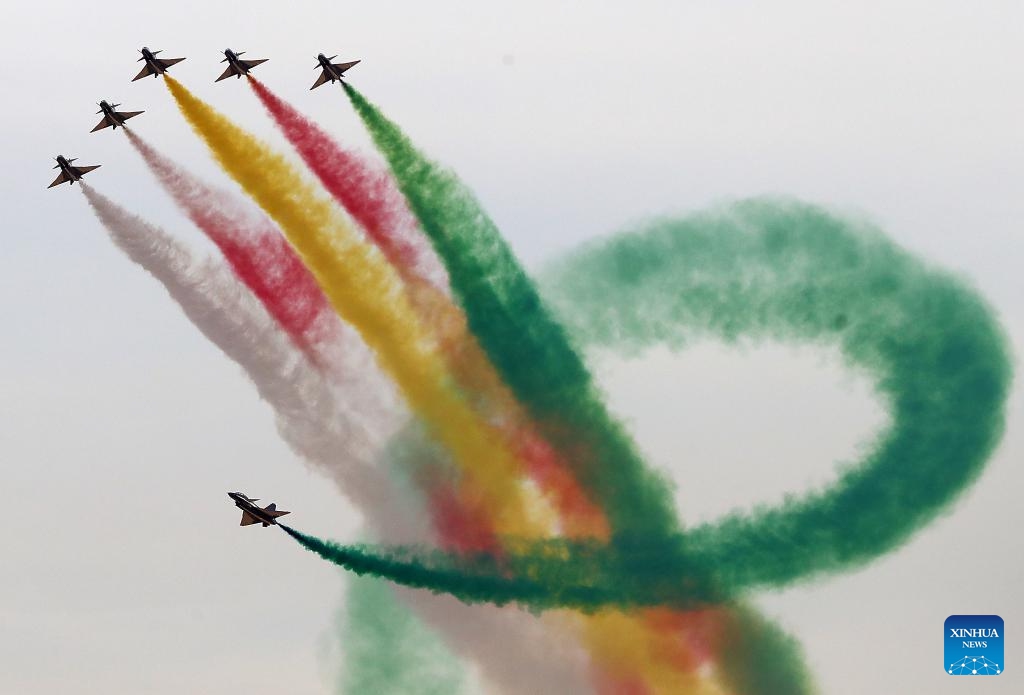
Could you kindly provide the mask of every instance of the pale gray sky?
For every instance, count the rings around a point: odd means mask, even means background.
[[[9,6],[0,29],[0,81],[7,97],[0,119],[5,252],[0,258],[0,481],[6,521],[0,534],[0,692],[39,693],[327,692],[335,662],[323,655],[342,589],[335,569],[301,552],[280,533],[241,532],[223,491],[247,489],[291,507],[304,528],[346,539],[360,524],[330,484],[305,468],[278,439],[268,411],[236,369],[197,333],[155,283],[113,249],[76,189],[45,190],[58,152],[105,166],[89,177],[97,188],[197,244],[202,243],[152,181],[119,133],[88,134],[100,98],[148,111],[132,123],[150,141],[214,180],[225,181],[189,132],[159,80],[130,83],[140,45],[188,57],[173,73],[191,88],[258,134],[279,141],[252,94],[235,80],[214,85],[220,52],[227,46],[269,59],[260,78],[345,142],[365,145],[368,140],[338,90],[308,91],[316,52],[363,58],[351,81],[474,188],[520,255],[534,267],[579,243],[649,215],[694,210],[725,199],[777,192],[868,215],[905,248],[971,278],[999,312],[1019,351],[1024,337],[1024,97],[1024,7],[1018,2],[513,2],[348,3],[206,2],[96,4],[58,0]],[[655,352],[640,362],[597,361],[615,407],[632,421],[644,448],[677,477],[684,519],[692,521],[830,480],[833,461],[849,459],[881,419],[867,384],[843,371],[830,354],[772,346],[742,354],[703,344],[677,357]],[[964,686],[940,672],[942,620],[952,613],[999,613],[1009,631],[1006,674],[985,683],[986,693],[1021,692],[1024,661],[1015,636],[1024,622],[1020,542],[1024,404],[1016,386],[1005,441],[976,488],[903,550],[855,574],[757,601],[803,642],[824,693],[953,693]],[[693,463],[680,453],[711,459],[738,484],[687,477]],[[750,451],[777,468],[750,470]]]

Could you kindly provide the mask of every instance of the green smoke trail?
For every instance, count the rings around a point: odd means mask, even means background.
[[[864,224],[846,221],[816,207],[785,201],[756,200],[679,220],[664,220],[581,251],[555,268],[546,287],[562,318],[585,344],[632,352],[660,342],[677,348],[698,337],[715,337],[726,342],[766,340],[837,345],[848,366],[869,372],[890,416],[890,424],[859,463],[844,469],[833,486],[788,500],[775,508],[733,512],[722,520],[669,536],[624,535],[614,546],[562,541],[524,541],[496,568],[489,559],[338,546],[305,537],[298,540],[336,563],[412,586],[451,593],[467,601],[518,602],[541,608],[563,605],[589,610],[602,605],[671,605],[684,608],[731,599],[756,588],[775,587],[855,568],[899,546],[950,504],[979,474],[1001,436],[1011,371],[1006,340],[990,310],[976,293],[955,277],[928,267]]]
[[[729,647],[721,651],[721,668],[719,673],[730,691],[744,695],[803,695],[818,691],[806,667],[800,645],[795,639],[747,606],[741,605],[732,605],[728,614],[723,618],[725,625],[722,641]]]
[[[344,692],[411,692],[399,684],[418,681],[409,674],[421,673],[420,679],[432,678],[431,683],[448,684],[456,679],[446,653],[434,655],[435,648],[421,640],[421,627],[407,625],[415,619],[394,602],[393,594],[378,578],[358,577],[350,592],[350,624],[346,638],[347,652],[351,659],[351,670],[346,673]],[[722,613],[722,641],[728,645],[719,675],[730,687],[730,691],[747,695],[804,695],[814,692],[813,682],[806,670],[799,643],[743,603],[731,604],[728,613]],[[549,578],[545,580],[550,586],[544,587],[520,581],[501,586],[503,598],[514,594],[529,599],[533,605],[573,605],[582,603],[587,610],[595,610],[605,603],[630,603],[623,594],[610,602],[607,595],[562,594],[564,585]],[[493,578],[476,586],[465,573],[479,571],[485,562],[457,567],[445,556],[436,554],[432,568],[429,559],[419,558],[419,580],[432,574],[434,586],[458,581],[482,600],[489,600],[494,589]],[[336,563],[358,572],[380,572],[382,567],[372,559],[369,563],[360,548],[346,548],[311,537],[286,527],[286,531],[307,548]],[[592,569],[574,566],[573,578],[577,581]],[[411,654],[415,644],[423,644],[427,654]],[[404,583],[416,585],[415,579]],[[529,569],[518,568],[528,575]]]
[[[539,424],[548,440],[564,454],[579,482],[604,509],[616,533],[663,535],[677,530],[674,507],[667,484],[647,468],[623,427],[608,414],[590,375],[563,330],[544,305],[536,289],[485,212],[456,176],[423,156],[400,129],[349,84],[343,86],[377,146],[387,160],[404,195],[449,272],[451,285],[467,316],[468,323],[502,377]]]
[[[427,550],[417,547],[390,547],[385,549],[368,545],[343,545],[310,536],[280,523],[280,527],[311,552],[358,575],[379,576],[409,587],[450,594],[467,603],[487,602],[502,605],[513,602],[535,609],[566,607],[592,612],[609,605],[628,608],[661,605],[692,609],[728,600],[701,568],[688,560],[678,537],[670,543],[665,538],[640,546],[618,544],[611,546],[595,541],[505,539],[500,561],[488,553],[453,554],[439,550]],[[629,571],[619,569],[628,565]]]
[[[389,693],[397,695],[453,695],[463,691],[463,674],[457,660],[415,615],[397,599],[391,586],[378,579],[353,576],[348,590],[343,638],[347,663],[339,684],[338,693]]]

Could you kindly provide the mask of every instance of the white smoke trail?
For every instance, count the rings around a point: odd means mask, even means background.
[[[402,422],[398,413],[387,413],[374,396],[387,390],[370,370],[362,370],[363,378],[348,378],[345,397],[340,399],[333,387],[283,333],[263,307],[220,259],[197,256],[169,234],[128,212],[87,185],[81,189],[117,247],[159,280],[199,330],[247,373],[262,398],[274,409],[279,432],[294,451],[331,477],[359,511],[378,517],[377,510],[387,510],[386,519],[367,519],[390,524],[390,532],[405,537],[421,537],[418,520],[405,518],[402,511],[410,506],[398,499],[384,472],[373,467],[382,446]],[[354,407],[372,415],[376,427],[365,427],[366,418],[355,415]],[[361,368],[367,360],[355,359]]]

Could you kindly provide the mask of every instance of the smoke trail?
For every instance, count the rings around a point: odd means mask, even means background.
[[[527,695],[543,692],[571,693],[588,692],[587,657],[566,625],[539,618],[520,611],[492,606],[469,606],[445,595],[437,595],[397,586],[396,591],[399,597],[413,607],[425,623],[438,629],[448,643],[461,654],[479,664],[490,688],[506,694]]]
[[[402,589],[399,594],[416,606],[418,614],[443,631],[446,639],[462,653],[480,662],[489,681],[497,684],[502,692],[530,693],[541,692],[581,692],[590,690],[577,644],[581,641],[591,652],[592,679],[606,686],[623,671],[643,674],[644,679],[671,683],[671,692],[714,692],[718,691],[681,689],[687,677],[652,658],[645,650],[646,642],[642,624],[628,616],[595,616],[547,631],[527,614],[485,606],[468,606],[449,597]],[[439,497],[432,489],[429,494],[433,521],[439,533],[441,546],[463,553],[472,552],[503,555],[504,550],[493,535],[488,535],[488,519],[446,519],[438,515]],[[388,453],[393,465],[418,482],[420,488],[436,478],[432,472],[422,476],[418,469],[424,466],[423,453],[432,443],[415,436],[418,430],[415,426],[395,439],[397,446]],[[458,511],[458,499],[443,494],[442,510],[450,505]],[[634,692],[662,692],[644,687]],[[502,641],[496,643],[493,636],[499,633]]]
[[[665,605],[689,608],[734,598],[753,589],[783,586],[860,566],[905,542],[977,478],[1001,435],[1011,369],[1004,337],[985,302],[957,279],[926,266],[864,225],[845,221],[814,207],[790,202],[748,201],[719,212],[661,222],[580,253],[558,268],[550,285],[556,302],[578,335],[593,345],[635,350],[658,341],[677,346],[696,335],[709,334],[725,340],[774,340],[837,343],[847,363],[870,372],[890,409],[891,425],[859,463],[843,471],[834,485],[771,508],[735,513],[677,536],[627,536],[611,547],[592,543],[523,541],[523,552],[509,551],[500,570],[488,559],[335,545],[289,531],[307,548],[358,573],[368,573],[411,586],[447,592],[467,601],[517,602],[540,608],[562,605],[590,610],[603,605]]]
[[[664,482],[644,468],[644,463],[623,428],[606,411],[591,378],[560,325],[551,317],[535,288],[488,217],[456,176],[425,158],[399,129],[350,85],[343,84],[347,94],[387,161],[420,224],[447,267],[452,287],[466,313],[470,327],[507,384],[543,428],[543,433],[572,465],[575,476],[607,513],[614,532],[664,535],[676,530],[673,503]]]
[[[267,111],[310,169],[334,198],[346,209],[404,278],[417,277],[429,281],[438,288],[447,287],[447,279],[437,258],[425,244],[415,219],[409,211],[404,198],[386,170],[373,165],[363,158],[342,148],[328,134],[257,80],[249,76],[249,84]]]
[[[725,647],[716,651],[722,655],[720,672],[728,688],[743,695],[777,695],[781,693],[809,693],[817,691],[802,659],[800,647],[796,640],[747,607],[733,605],[728,613],[724,613],[719,617],[725,624],[720,630],[719,641]]]
[[[134,132],[125,130],[127,137],[165,189],[190,219],[218,246],[237,275],[263,304],[278,323],[302,349],[315,359],[320,359],[327,343],[335,341],[340,324],[315,280],[272,222],[234,194],[211,187],[157,151]]]
[[[283,306],[284,310],[293,305],[321,307],[321,302],[301,301],[306,298],[322,297],[319,288],[307,280],[308,274],[292,272],[294,253],[275,233],[276,228],[263,218],[251,221],[242,214],[244,210],[229,193],[212,189],[158,153],[138,137],[132,141],[163,184],[194,221],[219,245],[229,260],[233,260],[236,271],[257,293],[270,310]],[[453,606],[446,604],[443,612],[438,612],[433,621],[461,651],[486,664],[486,673],[505,682],[505,689],[509,690],[511,671],[519,674],[518,681],[524,681],[523,673],[536,674],[526,681],[539,685],[541,674],[551,682],[566,682],[565,666],[550,664],[548,658],[539,659],[539,655],[524,663],[522,659],[498,659],[488,654],[480,655],[481,636],[488,633],[472,626],[481,621],[463,610],[456,621],[452,616]],[[436,479],[420,481],[432,503],[427,506],[442,539],[448,539],[447,546],[474,549],[493,548],[495,540],[486,533],[487,524],[475,524],[459,515],[461,508],[452,497],[450,487],[436,484]],[[320,334],[311,334],[306,324],[294,321],[288,311],[275,311],[275,316],[282,324],[295,326],[293,333],[302,336],[304,343],[323,342]],[[511,629],[508,616],[490,616],[487,627],[500,629],[509,641]],[[407,602],[423,612],[429,609],[419,595],[405,597]],[[557,478],[557,470],[546,472],[549,478]],[[423,466],[423,450],[415,452]],[[407,529],[400,538],[411,540]],[[537,643],[536,635],[531,635],[530,643]],[[458,635],[468,632],[462,639]]]
[[[381,581],[369,578],[351,578],[346,603],[347,621],[345,625],[343,638],[346,649],[347,666],[339,683],[339,693],[376,693],[442,695],[456,694],[464,690],[463,673],[451,654],[431,636],[424,626],[395,596],[392,588]]]
[[[360,332],[386,372],[393,377],[408,402],[446,446],[467,477],[460,483],[467,499],[493,513],[496,528],[505,533],[529,536],[534,525],[529,515],[538,505],[528,504],[524,488],[519,484],[515,460],[508,450],[496,443],[491,430],[480,421],[449,383],[444,366],[402,292],[400,280],[375,248],[363,242],[328,201],[315,192],[288,162],[186,90],[171,77],[164,80],[183,114],[223,167],[281,227],[326,294],[337,312]]]
[[[450,594],[467,603],[519,604],[535,610],[568,607],[590,612],[606,606],[635,607],[661,605],[690,609],[721,602],[728,597],[718,591],[708,576],[699,577],[700,568],[685,559],[684,553],[662,541],[622,552],[617,544],[615,553],[606,545],[593,542],[524,540],[515,545],[505,538],[505,553],[499,560],[487,553],[457,555],[415,547],[380,548],[361,545],[343,545],[313,537],[281,524],[284,530],[307,549],[356,574],[382,577],[405,586]],[[617,561],[634,561],[635,577],[617,571]]]
[[[550,495],[563,513],[561,526],[568,535],[605,535],[607,531],[597,512],[565,473],[557,454],[531,432],[513,398],[506,391],[466,327],[461,313],[450,306],[445,298],[420,285],[409,260],[410,255],[394,248],[394,240],[385,234],[398,220],[383,222],[367,215],[367,200],[378,206],[380,198],[389,199],[398,193],[374,171],[373,184],[383,187],[384,195],[368,190],[360,190],[360,183],[368,179],[367,166],[350,154],[345,152],[314,124],[273,94],[258,80],[250,80],[250,85],[307,164],[339,202],[361,223],[406,281],[414,306],[426,324],[450,328],[441,331],[449,366],[467,393],[487,394],[477,402],[487,415],[488,409],[508,423],[505,427],[521,460],[526,462],[531,477]],[[435,521],[441,523],[442,536],[453,537],[446,533],[450,511],[458,508],[448,496],[434,497],[431,507],[436,510]],[[409,219],[401,196],[388,207],[403,213],[400,220],[404,234],[415,234],[415,223]],[[457,545],[464,549],[482,549],[491,539],[462,537]],[[463,531],[481,527],[458,517],[454,526]],[[635,626],[619,623],[616,630],[619,639]],[[676,687],[680,686],[680,675],[677,671],[673,676]],[[590,629],[592,635],[601,632]]]
[[[862,564],[900,545],[943,510],[978,477],[1003,432],[1005,401],[1012,372],[1006,340],[989,306],[957,278],[929,267],[887,240],[878,229],[794,201],[753,200],[680,220],[664,220],[575,255],[552,274],[549,295],[576,336],[590,344],[629,351],[660,342],[677,348],[696,336],[709,335],[728,342],[767,340],[837,344],[847,364],[874,375],[878,393],[888,405],[891,424],[857,465],[844,469],[835,485],[771,509],[735,514],[687,533],[691,552],[731,586],[780,585],[821,572],[835,572]]]
[[[382,392],[379,385],[347,393],[348,400],[338,403],[334,394],[324,388],[324,381],[282,335],[272,320],[224,265],[209,259],[199,259],[176,240],[128,212],[86,185],[82,191],[120,249],[164,284],[172,296],[202,333],[245,369],[263,397],[275,408],[282,437],[294,450],[336,480],[340,488],[366,516],[383,539],[393,543],[423,540],[424,526],[411,497],[398,497],[369,465],[369,458],[379,450],[378,439],[388,438],[392,427],[383,416],[370,419],[379,429],[370,445],[363,442],[358,432],[346,427],[350,413],[337,411],[339,404],[374,411],[372,396]],[[550,654],[569,657],[566,648],[549,645],[548,651],[538,653],[533,648],[544,643],[543,635],[526,630],[517,616],[502,611],[473,609],[444,598],[403,591],[402,600],[433,624],[459,652],[481,663],[506,692],[534,692],[545,684],[564,684],[572,692],[581,684],[573,658],[557,662]],[[490,639],[496,634],[503,635],[502,647],[494,649]],[[415,455],[429,458],[429,452],[419,446]]]
[[[273,320],[224,264],[207,258],[198,258],[162,230],[131,214],[87,185],[82,186],[83,194],[119,249],[161,282],[191,321],[212,342],[243,368],[261,395],[274,409],[279,431],[286,442],[302,457],[330,475],[355,506],[389,531],[388,537],[422,538],[421,521],[415,517],[407,518],[409,505],[396,499],[390,484],[371,465],[384,440],[397,428],[395,413],[388,413],[378,402],[383,380],[371,371],[358,374],[362,387],[348,390],[345,401],[339,400],[329,383],[282,334]],[[376,430],[362,428],[363,419],[354,416],[353,409],[370,415]]]
[[[232,194],[209,186],[161,154],[135,134],[130,133],[129,138],[161,183],[185,212],[219,247],[238,275],[300,346],[310,352],[317,364],[337,363],[327,372],[346,387],[359,380],[366,370],[375,371],[363,346],[352,350],[347,344],[360,340],[341,324],[312,276],[273,223]],[[487,539],[479,525],[459,514],[448,486],[434,484],[442,477],[436,473],[444,457],[437,452],[425,457],[422,450],[416,453],[422,468],[428,459],[436,462],[434,480],[423,480],[421,486],[434,501],[427,506],[436,522],[442,521],[440,533],[475,534],[473,549],[496,547],[493,538]],[[349,412],[349,419],[374,419],[375,412]],[[330,431],[332,423],[326,422],[322,426]]]
[[[338,191],[338,171],[352,170],[352,162],[346,162],[335,144],[306,119],[271,94],[259,83],[252,81],[253,88],[308,164],[342,203],[354,211],[354,216],[359,220],[360,214],[355,211],[360,203],[357,196],[350,195],[348,203]],[[558,506],[563,512],[563,529],[571,535],[595,533],[604,536],[603,524],[594,525],[594,513],[586,499],[562,476],[557,455],[544,449],[545,443],[532,437],[526,427],[518,426],[514,433],[516,440],[524,443],[519,450],[521,458],[529,463],[531,476],[548,492],[554,491]],[[449,354],[455,356],[450,361],[465,388],[471,392],[494,392],[495,379],[488,381],[489,374],[479,375],[482,370],[466,379],[466,365],[486,364],[486,359],[481,359],[470,349],[455,347]],[[455,329],[448,332],[453,336],[444,342],[448,345],[465,345],[470,342],[460,335],[461,317],[454,321],[442,312],[440,320],[428,321],[431,325],[456,325]],[[385,254],[403,271],[403,258],[388,252],[386,243],[381,245]],[[423,296],[413,292],[414,307],[423,314]],[[599,638],[601,630],[589,629],[591,639]],[[620,636],[625,632],[625,625],[619,625],[618,632]],[[506,414],[509,409],[499,396],[496,401],[503,404]],[[479,541],[471,542],[471,547],[482,547]],[[469,524],[459,523],[461,529],[471,528]],[[373,223],[364,221],[364,226],[371,229]],[[410,285],[413,278],[406,277]],[[341,193],[352,191],[346,188]],[[678,685],[679,674],[675,674]]]
[[[563,514],[563,528],[572,535],[590,535],[607,533],[601,512],[594,508],[545,441],[538,437],[469,331],[464,315],[440,289],[447,288],[447,280],[437,258],[425,244],[416,221],[387,171],[375,168],[362,158],[343,149],[316,125],[254,78],[249,78],[250,85],[268,112],[305,162],[331,194],[365,230],[368,236],[402,277],[410,300],[423,325],[434,330],[449,369],[482,417],[490,422],[501,422],[506,444],[526,465],[526,471]]]
[[[703,641],[704,624],[713,611],[704,611],[703,615],[678,613],[666,609],[633,611],[605,608],[585,617],[576,614],[586,630],[585,643],[594,658],[595,671],[593,687],[596,693],[607,695],[622,693],[649,693],[653,695],[684,693],[691,695],[723,695],[729,691],[722,687],[721,675],[714,667],[714,654]],[[794,687],[784,692],[796,695],[804,692],[800,687]]]

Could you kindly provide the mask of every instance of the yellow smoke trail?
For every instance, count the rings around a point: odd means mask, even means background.
[[[550,511],[540,509],[536,499],[528,499],[520,480],[517,463],[492,429],[477,418],[450,381],[428,332],[423,329],[405,294],[399,277],[379,252],[356,232],[329,200],[318,193],[288,161],[196,97],[172,77],[165,81],[181,112],[209,148],[216,160],[279,225],[317,280],[338,314],[360,332],[384,369],[393,378],[414,411],[424,420],[466,474],[459,492],[473,505],[488,510],[500,535],[529,536],[550,523]]]

